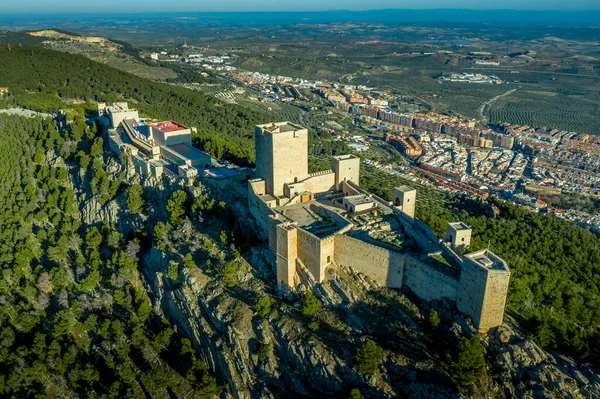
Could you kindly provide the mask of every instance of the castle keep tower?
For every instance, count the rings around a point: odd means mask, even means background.
[[[404,213],[414,219],[415,212],[416,198],[416,190],[408,186],[400,186],[393,189],[393,205],[398,208]]]
[[[457,300],[457,306],[460,311],[472,317],[474,325],[483,333],[502,324],[510,276],[510,272],[505,262],[487,249],[471,253],[463,256],[463,261]]]
[[[306,129],[288,122],[280,122],[256,126],[255,135],[256,161],[256,172],[258,177],[264,179],[266,184],[266,193],[276,197],[284,195],[284,184],[305,180],[308,176],[308,133]]]

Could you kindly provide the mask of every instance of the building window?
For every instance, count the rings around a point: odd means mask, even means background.
[[[329,254],[327,257],[327,263],[331,263],[331,257]]]

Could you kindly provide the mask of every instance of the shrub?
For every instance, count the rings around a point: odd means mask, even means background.
[[[234,261],[230,261],[225,264],[222,271],[223,281],[226,287],[231,287],[235,286],[238,282],[238,275],[237,277],[238,269],[238,264]]]
[[[373,375],[382,361],[383,349],[374,342],[369,340],[358,350],[355,359],[357,364],[358,370],[360,374],[366,377]]]
[[[321,306],[319,299],[308,289],[304,294],[302,308],[303,314],[309,316],[314,316],[317,312]]]
[[[262,344],[262,343],[258,345],[257,354],[259,361],[263,361],[267,359],[268,355],[271,350],[271,345],[269,344]]]
[[[174,263],[169,266],[167,274],[170,279],[173,280],[177,280],[179,277],[179,265],[176,263]]]
[[[441,321],[441,320],[437,312],[437,311],[433,310],[433,309],[429,311],[429,312],[426,319],[426,323],[428,328],[433,331],[437,329]]]
[[[189,269],[193,269],[197,268],[197,266],[193,259],[192,255],[189,253],[184,256],[183,265],[184,263],[184,268]]]
[[[172,223],[175,225],[177,225],[181,223],[186,212],[186,202],[188,197],[186,192],[183,190],[176,190],[171,196],[168,200],[166,208],[170,215]]]
[[[313,331],[317,331],[320,327],[320,322],[317,320],[312,320],[312,321],[308,323],[308,328]]]
[[[351,389],[349,399],[364,399],[364,396],[363,396],[358,388]]]
[[[266,317],[271,311],[271,309],[272,301],[270,297],[265,295],[265,296],[260,297],[255,306],[255,310],[257,314],[261,317]]]
[[[139,184],[133,184],[127,188],[126,193],[126,200],[127,206],[131,214],[138,214],[142,212],[144,206],[144,202],[143,195],[144,191],[143,187]]]
[[[474,385],[484,373],[485,360],[484,359],[484,349],[476,335],[470,338],[463,337],[455,348],[447,355],[446,366],[447,371],[459,390],[466,393],[471,392]]]

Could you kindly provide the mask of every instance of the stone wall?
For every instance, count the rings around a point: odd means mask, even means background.
[[[256,127],[255,132],[256,169],[256,176],[257,176],[265,181],[265,190],[263,194],[267,192],[272,193],[273,191],[273,181],[272,172],[273,168],[271,155],[272,151],[272,135],[268,134],[263,134],[260,128]]]
[[[405,276],[404,283],[414,294],[423,299],[428,301],[446,298],[456,301],[459,284],[459,280],[436,269],[432,266],[428,265],[412,256],[408,255],[405,258]]]
[[[294,183],[287,182],[284,186],[284,195],[293,199],[296,196],[305,192],[315,193],[316,194],[329,192],[335,188],[335,174],[331,171],[325,171],[310,175],[307,179]]]
[[[148,162],[147,162],[140,157],[135,155],[131,157],[134,167],[135,173],[141,176],[146,177],[150,175],[150,172]]]
[[[441,250],[440,241],[429,226],[417,218],[412,218],[401,211],[397,207],[392,208],[394,215],[403,227],[406,235],[414,239],[421,250],[426,253],[437,252]]]
[[[485,292],[485,296],[482,305],[482,312],[479,325],[478,326],[480,332],[486,332],[490,329],[498,326],[502,324],[505,309],[510,277],[510,273],[504,273],[495,271],[491,271],[488,277]]]
[[[165,145],[170,146],[172,145],[184,143],[192,147],[191,129],[185,129],[180,131],[170,132],[164,134]],[[154,129],[155,131],[158,129]]]
[[[280,224],[276,227],[277,243],[276,260],[277,266],[276,270],[277,278],[277,285],[290,286],[294,284],[294,278],[296,261],[298,254],[298,229],[292,225]]]
[[[333,171],[329,171],[328,173],[314,174],[309,177],[303,181],[305,190],[314,193],[322,193],[330,191],[335,188],[335,175]]]
[[[347,182],[342,182],[341,185],[341,189],[344,194],[344,195],[348,196],[364,194],[369,194],[362,190],[361,190],[356,186],[351,185]]]
[[[344,235],[335,235],[335,252],[334,259],[337,265],[350,266],[367,276],[368,276],[381,285],[396,288],[401,288],[403,279],[404,269],[404,255],[366,243],[360,240]]]
[[[341,156],[333,157],[332,162],[332,167],[335,172],[335,185],[339,187],[340,183],[343,181],[352,181],[358,185],[360,176],[360,158],[352,155],[345,155]]]
[[[298,247],[297,252],[300,259],[318,282],[322,282],[325,277],[325,270],[327,265],[333,261],[334,257],[334,240],[332,236],[322,239],[302,229],[298,229],[298,233],[297,237]]]
[[[342,234],[352,229],[354,226],[350,221],[340,214],[324,207],[313,204],[310,205],[310,210],[324,218],[331,220],[334,223],[341,229],[336,232],[336,234]]]
[[[270,249],[276,254],[276,225],[280,223],[280,216],[263,201],[259,197],[255,192],[251,184],[248,185],[248,203],[250,212],[256,220],[262,231],[257,232],[262,238],[268,238]]]

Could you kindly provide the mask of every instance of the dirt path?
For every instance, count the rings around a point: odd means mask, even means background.
[[[482,119],[487,119],[485,115],[484,115],[486,108],[487,107],[488,107],[494,102],[501,98],[503,98],[517,91],[519,89],[517,88],[508,91],[504,93],[494,97],[481,105],[479,112],[480,115]]]

